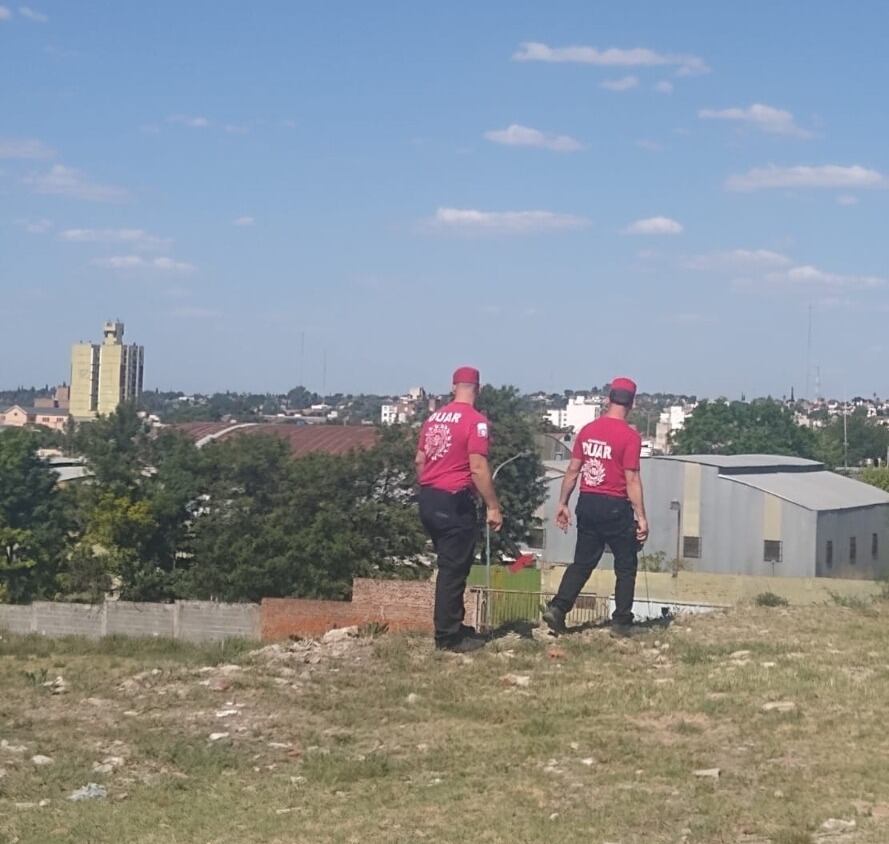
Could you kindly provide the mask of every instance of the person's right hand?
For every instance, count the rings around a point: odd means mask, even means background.
[[[636,538],[640,543],[644,543],[647,539],[649,535],[649,528],[647,520],[645,517],[636,517]]]
[[[488,507],[487,510],[486,521],[489,528],[495,532],[499,532],[502,526],[503,520],[503,516],[499,507]]]
[[[560,504],[555,517],[555,524],[564,532],[566,533],[571,524],[571,514],[569,506],[566,504]]]

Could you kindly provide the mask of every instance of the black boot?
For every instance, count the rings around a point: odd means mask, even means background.
[[[486,635],[479,632],[472,626],[461,624],[460,631],[460,636],[464,638],[468,637],[473,638],[487,639]]]
[[[542,619],[547,625],[551,631],[558,634],[566,632],[565,617],[565,613],[560,609],[554,605],[550,604],[542,615]]]
[[[486,640],[477,636],[463,636],[454,642],[436,643],[436,649],[461,654],[466,654],[483,648],[486,644]]]
[[[631,622],[612,622],[610,633],[613,637],[624,638],[628,638],[633,636],[636,629]]]

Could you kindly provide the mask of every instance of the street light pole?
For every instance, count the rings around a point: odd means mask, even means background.
[[[490,600],[491,576],[491,555],[490,532],[490,525],[486,522],[485,528],[486,538],[486,585],[487,599]],[[528,456],[531,452],[523,451],[509,458],[498,465],[494,470],[492,474],[492,481],[494,481],[501,469],[510,463],[522,457]]]

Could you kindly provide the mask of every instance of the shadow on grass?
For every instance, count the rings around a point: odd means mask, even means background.
[[[533,631],[542,627],[541,622],[522,620],[508,622],[498,627],[489,634],[489,640],[494,641],[504,638],[512,634],[516,634],[522,638],[533,639]],[[674,620],[672,613],[664,612],[661,617],[649,619],[632,624],[631,631],[640,633],[652,631],[659,631],[667,629]],[[553,635],[557,637],[577,635],[592,630],[599,630],[608,629],[614,626],[611,619],[601,621],[592,621],[577,625],[570,626],[562,633]]]

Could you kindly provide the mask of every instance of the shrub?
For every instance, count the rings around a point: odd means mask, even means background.
[[[757,595],[755,599],[756,606],[771,607],[784,607],[789,605],[789,602],[783,597],[771,592],[765,592]]]

